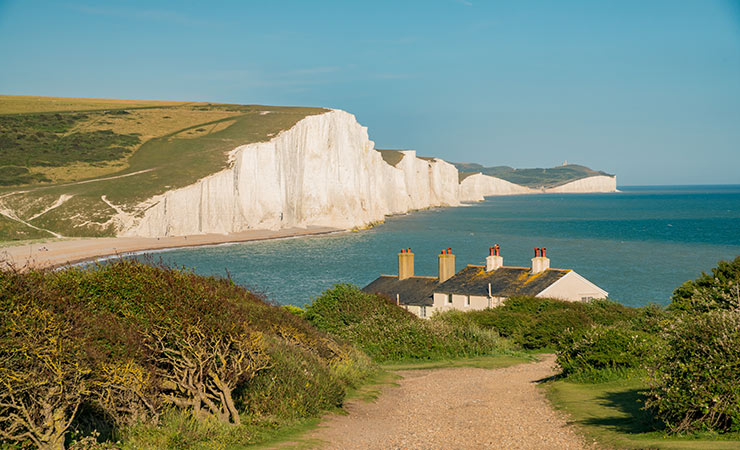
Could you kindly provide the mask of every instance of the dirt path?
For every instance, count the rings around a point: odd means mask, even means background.
[[[375,402],[352,401],[346,407],[349,414],[345,416],[332,415],[310,437],[326,443],[325,449],[473,449],[494,448],[517,449],[577,449],[592,448],[568,426],[561,414],[552,409],[537,386],[536,382],[553,374],[554,356],[548,355],[542,361],[499,369],[460,368],[406,371],[398,372],[403,378],[398,382],[401,386],[387,388]]]

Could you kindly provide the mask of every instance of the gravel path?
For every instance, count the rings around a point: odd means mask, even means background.
[[[311,437],[326,443],[325,449],[471,449],[494,448],[517,449],[581,449],[590,448],[581,437],[577,435],[560,414],[551,408],[535,382],[554,374],[554,356],[548,355],[539,362],[492,370],[473,368],[459,368],[405,371],[397,372],[403,378],[398,381],[399,387],[387,387],[375,402],[351,401],[346,406],[347,416],[334,415],[328,417]]]

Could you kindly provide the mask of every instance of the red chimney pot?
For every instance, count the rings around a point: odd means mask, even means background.
[[[544,246],[542,249],[541,247],[542,257],[546,257],[546,249]]]

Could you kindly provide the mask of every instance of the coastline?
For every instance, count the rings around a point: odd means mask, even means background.
[[[0,268],[13,267],[19,269],[32,268],[36,269],[53,268],[110,257],[154,250],[162,250],[189,247],[197,247],[233,243],[322,235],[346,231],[342,229],[327,227],[310,226],[306,228],[289,228],[277,230],[251,230],[228,234],[207,234],[153,238],[131,237],[83,238],[43,242],[34,242],[22,245],[0,248]]]

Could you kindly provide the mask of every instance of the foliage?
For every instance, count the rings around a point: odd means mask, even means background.
[[[716,268],[712,269],[712,275],[704,273],[694,281],[687,281],[675,290],[672,299],[670,310],[692,312],[705,312],[718,309],[740,309],[740,255],[732,261],[720,261]]]
[[[56,113],[54,114],[33,114],[0,116],[0,158],[4,165],[24,167],[39,166],[59,166],[79,161],[86,162],[95,162],[117,160],[128,154],[132,147],[140,143],[139,137],[131,134],[119,134],[109,130],[98,130],[86,132],[71,132],[72,128],[79,122],[88,118],[88,115],[80,113]]]
[[[655,362],[651,369],[651,390],[647,405],[673,432],[682,432],[700,430],[723,432],[740,432],[740,310],[729,311],[719,310],[697,315],[685,315],[666,329],[667,350],[662,358]]]
[[[283,309],[284,308],[289,312],[299,317],[303,317],[304,313],[305,315],[305,310],[299,307],[292,305],[283,305]]]
[[[8,186],[41,182],[49,182],[51,180],[41,174],[33,174],[26,167],[8,166],[0,167],[0,186]]]
[[[620,375],[620,370],[639,368],[661,348],[661,341],[654,335],[622,325],[618,326],[596,325],[585,331],[578,331],[568,330],[561,341],[557,357],[557,362],[562,369],[562,373],[567,376],[589,374],[597,377],[605,375],[596,373],[604,370],[615,371]]]
[[[571,302],[554,299],[548,299],[529,297],[512,297],[499,307],[465,313],[464,317],[469,321],[483,328],[494,330],[502,336],[509,338],[525,349],[556,349],[567,330],[584,331],[596,324],[607,325],[635,321],[646,321],[657,320],[663,311],[652,306],[649,310],[641,308],[630,308],[608,300],[595,300],[588,302]],[[441,320],[451,320],[448,312],[441,315]],[[645,315],[656,316],[652,320]]]
[[[340,284],[325,292],[306,308],[305,318],[318,328],[334,334],[355,344],[375,360],[383,362],[414,359],[421,360],[475,356],[500,352],[508,348],[507,344],[494,332],[482,329],[473,323],[453,323],[435,319],[423,320],[396,305],[391,300],[378,295],[365,293],[354,285]]]
[[[3,439],[13,442],[34,441],[39,448],[61,448],[71,428],[79,448],[95,432],[105,434],[99,439],[127,439],[135,429],[156,427],[170,411],[180,411],[203,423],[219,422],[242,430],[229,434],[244,438],[257,423],[287,423],[298,418],[310,417],[341,404],[347,389],[359,383],[375,370],[368,358],[351,347],[319,331],[284,308],[272,306],[229,280],[202,276],[161,266],[152,266],[133,261],[121,260],[88,268],[69,268],[59,271],[0,272],[0,419]]]
[[[65,433],[90,387],[90,370],[86,368],[79,348],[71,337],[72,327],[66,320],[30,301],[24,299],[14,305],[9,305],[4,301],[0,329],[0,438],[12,441],[30,440],[41,449],[63,449]]]

